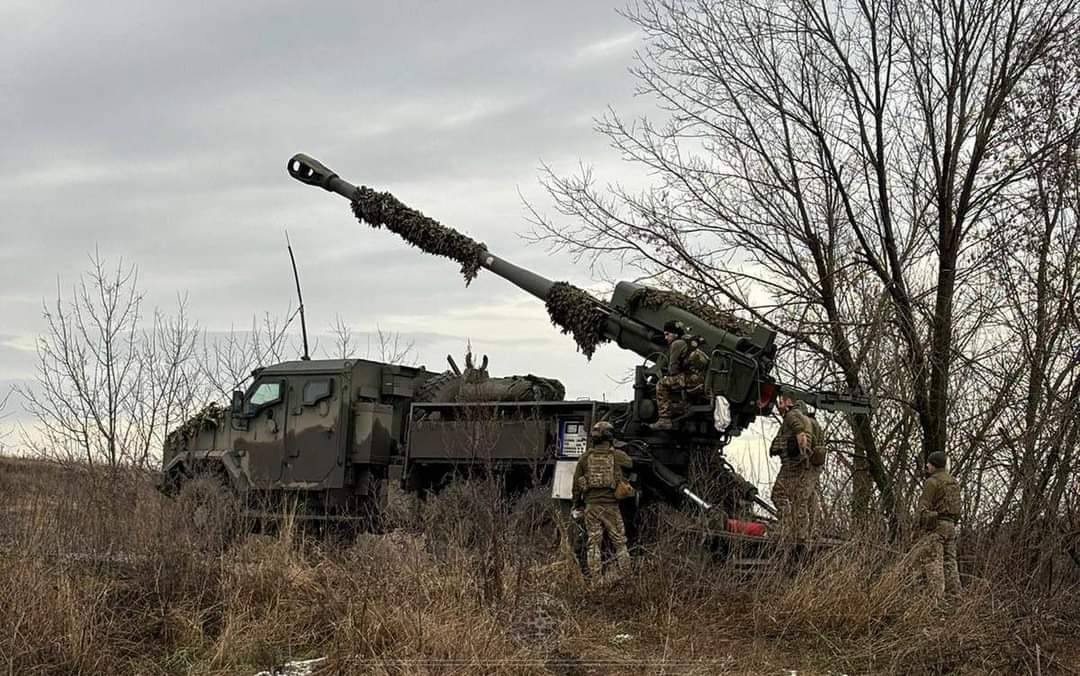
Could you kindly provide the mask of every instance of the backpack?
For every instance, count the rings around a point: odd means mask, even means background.
[[[709,364],[709,358],[705,352],[700,348],[694,348],[686,359],[687,365],[690,370],[695,372],[704,373]]]
[[[952,516],[955,519],[960,517],[962,506],[961,501],[960,486],[950,475],[949,480],[944,483],[943,489],[942,504],[940,514]]]

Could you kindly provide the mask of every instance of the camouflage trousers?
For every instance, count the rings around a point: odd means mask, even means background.
[[[618,504],[587,504],[584,515],[587,537],[587,565],[592,579],[599,579],[602,571],[601,548],[605,533],[615,550],[617,567],[624,572],[629,565],[629,554],[627,548],[626,537],[621,513]]]
[[[674,414],[682,414],[688,395],[688,391],[703,385],[704,379],[696,373],[681,373],[674,375],[665,375],[658,382],[656,388],[656,398],[658,411],[660,419],[671,419]]]
[[[810,526],[810,491],[808,487],[816,484],[817,475],[810,471],[808,463],[799,461],[786,461],[781,463],[781,468],[775,480],[771,493],[772,501],[778,511],[779,529],[779,540],[786,542],[803,542],[808,538]]]
[[[939,519],[934,530],[925,533],[915,545],[911,553],[913,564],[921,568],[932,596],[939,599],[946,594],[954,598],[959,596],[961,589],[957,563],[956,526],[953,522]]]

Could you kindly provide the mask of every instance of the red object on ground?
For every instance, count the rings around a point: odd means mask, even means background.
[[[766,527],[764,523],[753,521],[745,521],[729,518],[726,522],[726,527],[728,531],[751,536],[761,537],[765,535]]]

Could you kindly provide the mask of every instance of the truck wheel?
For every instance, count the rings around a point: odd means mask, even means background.
[[[237,533],[239,524],[239,501],[230,489],[216,476],[208,475],[195,477],[183,483],[178,496],[179,506],[185,521],[196,540],[212,548],[224,547]]]

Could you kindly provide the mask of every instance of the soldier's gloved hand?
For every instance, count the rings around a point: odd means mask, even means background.
[[[583,511],[579,508],[575,508],[571,511],[571,515],[574,520],[579,520],[583,515]]]

